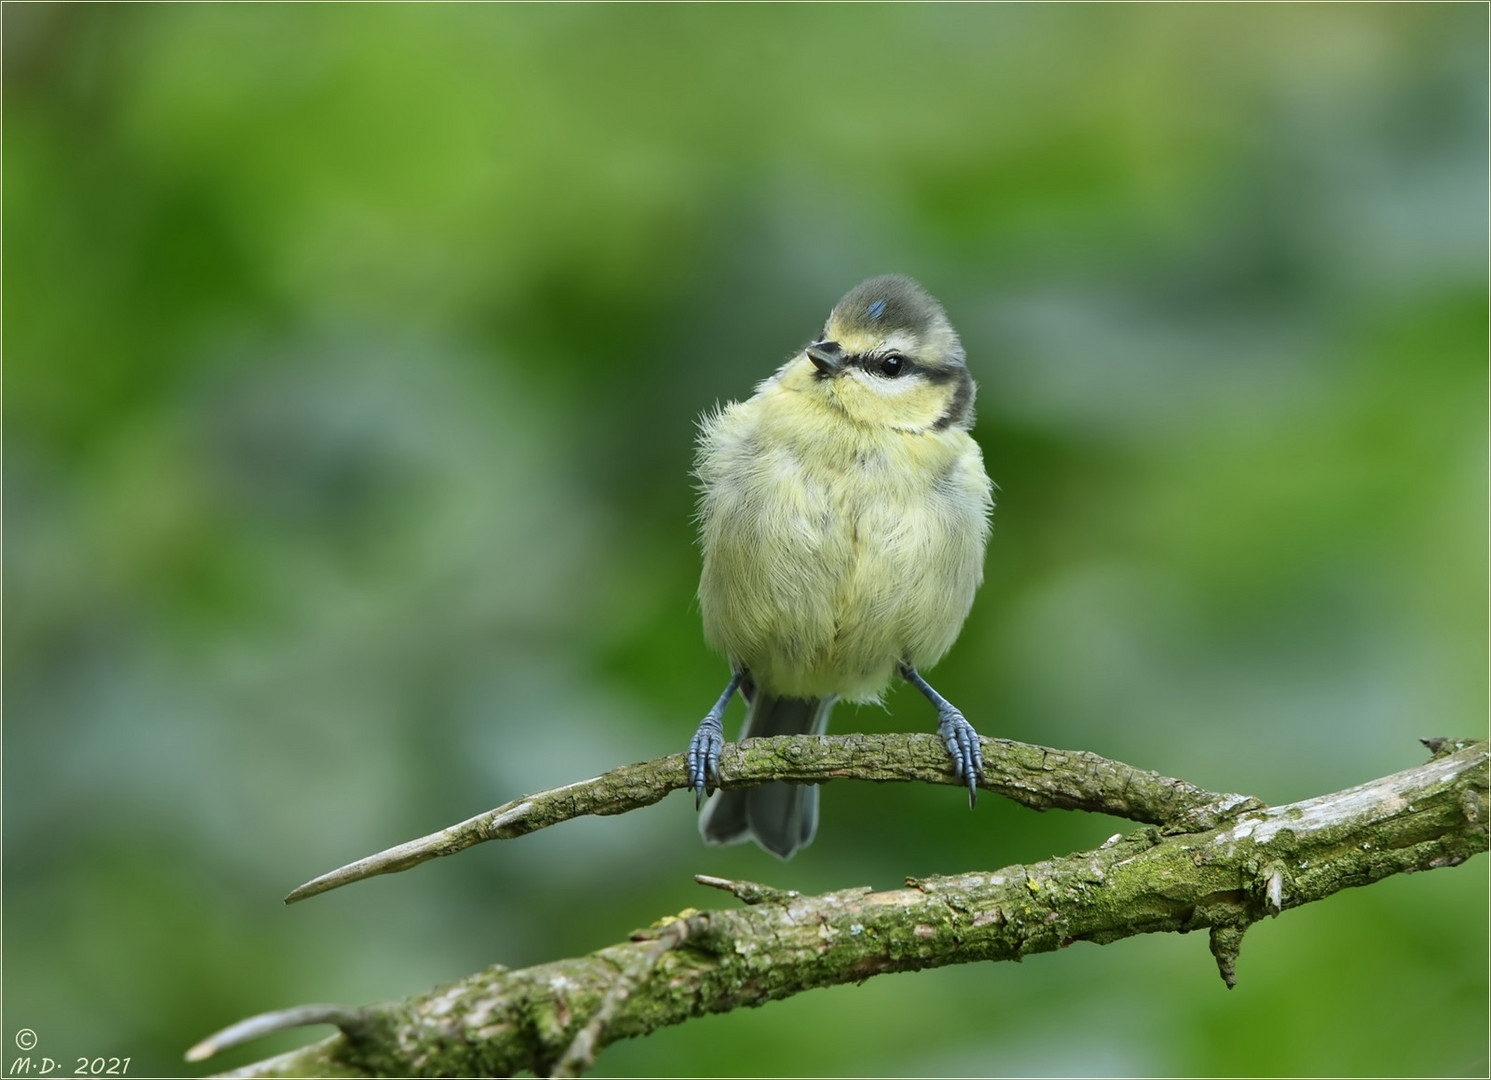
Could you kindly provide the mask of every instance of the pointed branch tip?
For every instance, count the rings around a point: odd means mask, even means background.
[[[748,905],[754,905],[764,903],[784,903],[797,897],[801,894],[794,890],[784,890],[752,882],[734,880],[696,873],[695,879],[699,884],[729,892]]]
[[[303,1006],[256,1015],[225,1028],[196,1044],[186,1052],[185,1059],[190,1062],[201,1062],[224,1050],[270,1034],[299,1027],[330,1023],[349,1034],[361,1028],[366,1022],[366,1013],[360,1009],[344,1006],[323,1004]]]

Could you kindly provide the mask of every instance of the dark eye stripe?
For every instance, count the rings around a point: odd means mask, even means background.
[[[846,366],[854,366],[879,377],[901,379],[911,376],[920,376],[935,385],[947,382],[966,374],[966,370],[960,367],[932,366],[926,365],[903,353],[876,354],[871,353],[851,356],[845,359]],[[893,357],[901,361],[900,369],[893,374],[884,370],[884,364]]]
[[[847,359],[845,364],[857,367],[866,372],[884,378],[899,378],[916,373],[925,372],[923,368],[910,358],[900,353],[871,353],[855,355]]]

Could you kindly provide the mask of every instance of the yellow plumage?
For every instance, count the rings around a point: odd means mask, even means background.
[[[702,490],[700,514],[704,567],[699,590],[705,636],[711,645],[750,672],[756,683],[782,696],[871,700],[879,698],[903,662],[918,667],[934,665],[955,641],[981,580],[992,495],[978,446],[964,429],[903,429],[873,418],[867,423],[815,390],[808,360],[797,358],[764,383],[749,401],[730,405],[704,421],[697,472]]]

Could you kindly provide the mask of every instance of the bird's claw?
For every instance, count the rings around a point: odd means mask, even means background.
[[[976,731],[961,713],[954,709],[942,714],[939,724],[939,734],[943,739],[952,759],[955,776],[969,788],[970,809],[975,805],[979,783],[984,777],[984,773],[980,739]]]
[[[702,806],[704,800],[710,793],[712,787],[718,787],[720,753],[724,743],[722,726],[719,718],[709,715],[701,723],[691,741],[687,755],[688,784],[696,796],[696,809]]]

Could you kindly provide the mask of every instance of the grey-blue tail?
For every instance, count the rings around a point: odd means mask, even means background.
[[[761,847],[785,860],[812,841],[818,824],[818,788],[814,785],[769,782],[755,787],[717,791],[709,798],[698,823],[704,840],[714,844],[732,844],[753,838]],[[823,734],[835,697],[823,700],[773,697],[756,687],[750,698],[741,739],[792,734]]]

